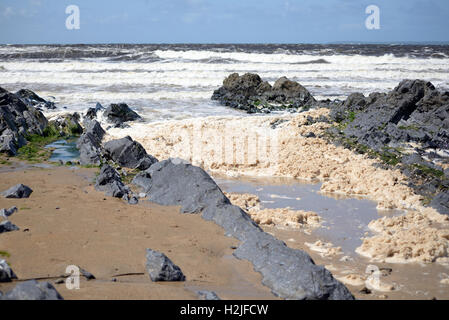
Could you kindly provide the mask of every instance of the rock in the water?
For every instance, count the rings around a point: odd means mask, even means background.
[[[167,256],[160,252],[148,249],[146,251],[146,269],[152,281],[185,281],[185,277],[180,268],[171,261]]]
[[[85,131],[77,141],[77,147],[80,152],[80,163],[83,165],[100,165],[102,161],[102,146],[101,142],[106,132],[105,132],[101,126],[97,121],[93,120],[88,123]]]
[[[285,77],[278,79],[273,86],[263,80],[256,74],[247,73],[241,76],[234,72],[223,81],[223,86],[214,91],[212,98],[227,106],[244,110],[250,113],[269,111],[274,110],[297,109],[304,106],[310,106],[316,104],[316,101],[307,89],[306,89],[298,83],[290,80]]]
[[[31,106],[37,108],[56,109],[56,107],[54,103],[46,100],[38,96],[37,94],[30,90],[26,89],[22,89],[15,93],[26,105]]]
[[[0,212],[0,216],[6,219],[8,219],[8,217],[14,214],[14,213],[18,211],[18,210],[16,206],[14,206],[8,209],[1,209]]]
[[[208,291],[204,290],[202,291],[197,291],[197,293],[200,299],[203,300],[221,300],[215,292],[211,291]]]
[[[131,137],[127,136],[127,137],[120,139],[108,141],[104,145],[106,156],[121,166],[128,168],[144,170],[148,169],[148,168],[158,160],[147,153],[141,144],[133,140]]]
[[[106,195],[114,197],[121,198],[126,194],[128,194],[129,190],[122,182],[120,174],[111,166],[106,164],[107,165],[103,165],[98,176],[96,180],[95,189],[106,193]]]
[[[10,222],[10,221],[7,220],[0,223],[0,234],[6,232],[16,231],[20,229],[15,225]]]
[[[430,206],[436,209],[437,210],[442,214],[444,214],[449,215],[449,190],[445,190],[438,193],[434,198],[430,204]]]
[[[0,260],[0,282],[11,282],[13,278],[14,279],[17,279],[17,277],[13,271],[10,267],[6,262],[5,260]]]
[[[148,200],[155,202],[162,205],[181,205],[181,213],[198,213],[208,206],[229,203],[229,201],[223,194],[220,189],[207,173],[202,169],[177,159],[171,159],[155,163],[146,172],[147,176],[151,177],[151,187],[144,191],[148,193]]]
[[[119,126],[125,122],[138,120],[142,118],[126,104],[125,103],[122,103],[118,104],[112,104],[105,110],[104,115],[108,120],[109,121],[113,123],[114,125]]]
[[[18,184],[1,193],[5,198],[28,198],[31,194],[34,191],[30,188],[22,184]]]
[[[30,280],[19,284],[13,289],[5,294],[2,298],[2,300],[63,300],[62,296],[58,292],[50,283],[46,282],[38,282],[34,280]]]
[[[8,153],[10,155],[17,155],[17,149],[27,144],[26,137],[33,134],[42,135],[48,124],[48,121],[42,113],[32,106],[28,106],[16,95],[5,90],[0,92],[0,152]]]

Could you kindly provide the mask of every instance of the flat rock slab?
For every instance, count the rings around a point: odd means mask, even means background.
[[[63,298],[54,287],[50,283],[46,282],[38,282],[34,280],[30,280],[19,284],[12,290],[4,294],[1,298],[3,300],[63,300]]]
[[[1,193],[5,198],[29,198],[29,197],[33,191],[31,188],[22,184],[18,184]]]
[[[147,260],[146,265],[146,269],[152,281],[185,281],[185,277],[180,268],[176,265],[164,254],[160,252],[148,249],[146,251],[146,258]]]

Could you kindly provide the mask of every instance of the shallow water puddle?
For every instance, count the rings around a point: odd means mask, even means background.
[[[76,147],[76,140],[59,140],[46,146],[46,148],[52,148],[54,149],[51,156],[49,160],[51,162],[57,162],[61,161],[65,163],[69,161],[73,162],[79,159],[80,154],[78,149]]]
[[[389,216],[403,213],[399,211],[378,211],[376,202],[365,199],[359,199],[320,193],[321,183],[307,183],[291,179],[261,179],[257,178],[232,180],[221,178],[215,180],[223,190],[229,192],[254,194],[259,197],[263,208],[284,208],[288,207],[295,210],[315,211],[323,220],[322,227],[314,230],[313,234],[327,242],[331,242],[336,246],[340,246],[345,254],[354,254],[355,249],[361,244],[361,237],[365,236],[366,231],[370,233],[367,227],[368,223],[385,215]]]
[[[313,183],[284,178],[237,178],[221,177],[213,177],[222,190],[228,192],[256,194],[260,199],[262,208],[289,208],[299,210],[314,211],[324,220],[320,228],[313,229],[310,235],[298,229],[264,226],[263,229],[286,242],[289,247],[305,250],[309,253],[317,264],[324,265],[332,272],[334,276],[340,279],[346,276],[357,275],[358,283],[351,284],[344,281],[353,294],[359,299],[429,299],[433,298],[442,299],[449,299],[449,285],[439,282],[444,278],[449,277],[449,267],[436,264],[404,264],[372,263],[366,258],[358,255],[355,250],[362,242],[362,237],[373,234],[367,227],[370,221],[377,219],[383,216],[399,215],[404,213],[398,210],[380,211],[376,209],[377,203],[367,199],[320,193],[321,183],[317,182]],[[394,290],[372,290],[370,294],[360,293],[361,289],[366,286],[365,280],[371,275],[366,271],[374,265],[382,271],[381,282],[382,286],[394,285]],[[333,256],[322,256],[317,252],[310,249],[305,243],[318,241],[331,242],[334,247],[341,247],[343,253]]]

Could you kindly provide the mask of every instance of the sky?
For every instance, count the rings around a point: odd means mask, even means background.
[[[107,0],[0,0],[0,44],[62,44],[85,43],[324,43],[349,42],[449,42],[449,0],[264,0],[129,0],[125,1]],[[380,29],[366,29],[365,22],[369,15],[365,11],[368,5],[376,5],[379,9]],[[80,13],[80,29],[66,29],[66,21],[69,16],[65,10],[70,5],[78,6]]]

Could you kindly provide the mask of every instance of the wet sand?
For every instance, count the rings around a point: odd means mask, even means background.
[[[47,277],[52,284],[63,275],[68,265],[77,265],[95,275],[97,279],[88,281],[81,278],[81,289],[69,291],[64,284],[53,284],[65,299],[198,299],[195,290],[213,290],[223,299],[275,299],[268,288],[261,285],[261,275],[255,272],[249,262],[236,259],[232,255],[232,247],[238,245],[238,241],[224,236],[223,229],[211,222],[205,221],[198,215],[182,215],[176,207],[164,207],[152,204],[132,206],[119,199],[107,197],[93,189],[94,169],[60,167],[44,168],[35,168],[19,164],[19,168],[0,171],[0,191],[18,183],[29,185],[34,191],[29,199],[10,199],[0,198],[0,208],[8,208],[15,205],[20,210],[9,218],[21,230],[0,234],[0,251],[5,251],[10,255],[5,258],[20,280]],[[182,269],[187,278],[187,282],[173,283],[152,282],[145,273],[145,248],[151,248],[163,252]],[[0,285],[0,291],[7,292],[16,282]],[[123,274],[135,274],[130,276],[119,276]]]

